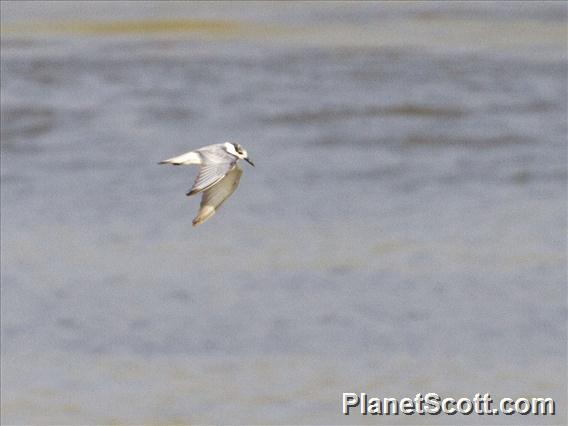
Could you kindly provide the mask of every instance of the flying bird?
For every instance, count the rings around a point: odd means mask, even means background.
[[[206,146],[169,159],[163,160],[158,164],[187,165],[199,165],[200,169],[192,188],[185,194],[189,196],[203,192],[199,211],[192,223],[196,226],[203,223],[213,215],[230,195],[236,190],[243,172],[238,164],[238,160],[243,159],[253,166],[255,164],[249,159],[247,151],[240,144],[228,142]]]

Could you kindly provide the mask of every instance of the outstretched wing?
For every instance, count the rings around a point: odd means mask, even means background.
[[[235,166],[238,159],[229,153],[224,149],[223,144],[214,144],[195,151],[200,155],[202,160],[199,173],[191,189],[187,194],[189,196],[199,192],[204,191],[217,183],[231,171]]]
[[[198,214],[193,221],[193,225],[196,226],[204,222],[212,216],[224,202],[236,189],[239,183],[242,173],[242,169],[237,165],[223,178],[216,184],[206,190],[203,194]]]

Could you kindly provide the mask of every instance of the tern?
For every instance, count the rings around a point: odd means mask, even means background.
[[[160,162],[158,164],[187,165],[199,165],[200,169],[192,188],[185,195],[189,196],[203,192],[199,212],[193,220],[193,227],[202,224],[213,215],[230,195],[236,190],[243,172],[237,163],[242,159],[254,166],[253,162],[249,159],[247,151],[238,143],[226,142],[206,146]]]

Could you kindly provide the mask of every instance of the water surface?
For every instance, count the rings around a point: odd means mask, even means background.
[[[494,417],[491,423],[564,423],[566,419],[566,4],[442,3],[305,5],[177,3],[82,3],[84,10],[69,3],[4,3],[1,61],[2,389],[2,422],[7,424],[138,423],[487,423],[486,417],[379,418],[340,415],[341,392],[362,392],[381,397],[412,396],[421,391],[457,397],[489,392],[495,397],[556,397],[560,412],[557,417]],[[229,139],[243,143],[258,167],[246,168],[239,189],[213,218],[198,229],[190,226],[200,200],[183,196],[194,180],[195,169],[157,166],[158,161],[203,145]]]

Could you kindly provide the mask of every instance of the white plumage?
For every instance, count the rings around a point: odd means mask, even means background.
[[[243,170],[237,164],[238,160],[242,159],[255,166],[248,157],[247,151],[240,145],[235,143],[227,142],[206,146],[160,162],[159,164],[186,165],[200,165],[200,169],[193,185],[186,195],[190,196],[203,191],[199,212],[192,222],[195,227],[204,222],[212,216],[229,196],[236,190]]]

